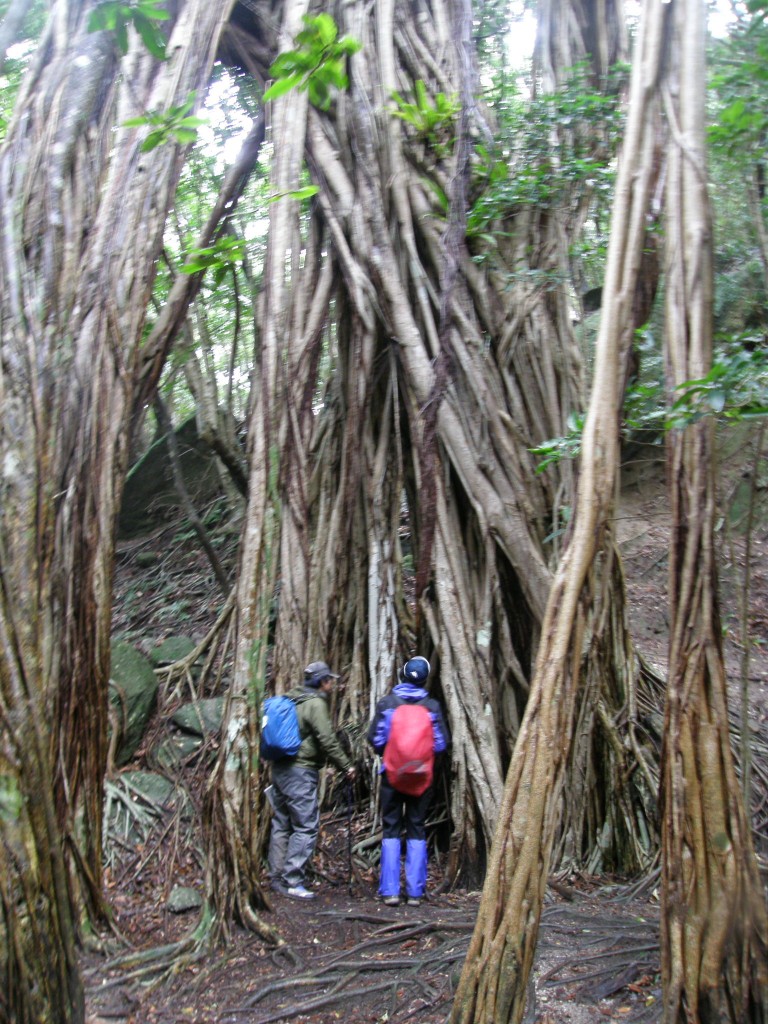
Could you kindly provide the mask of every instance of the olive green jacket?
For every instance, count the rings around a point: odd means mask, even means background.
[[[297,704],[297,713],[302,742],[295,759],[296,765],[320,770],[328,760],[332,762],[341,770],[346,771],[351,766],[351,762],[344,752],[333,730],[329,713],[327,697],[315,688],[296,687],[287,694]]]

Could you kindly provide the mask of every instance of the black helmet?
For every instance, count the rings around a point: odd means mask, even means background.
[[[323,681],[329,678],[336,679],[340,678],[338,674],[332,673],[326,662],[318,661],[309,664],[304,671],[304,680],[305,686],[316,688],[320,686]]]
[[[410,659],[406,662],[401,670],[401,679],[416,683],[422,683],[426,681],[430,672],[430,665],[426,658],[419,656]]]

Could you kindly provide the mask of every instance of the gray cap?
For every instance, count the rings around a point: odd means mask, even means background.
[[[322,682],[328,678],[337,679],[341,677],[337,674],[333,673],[325,662],[318,661],[309,664],[304,671],[304,677],[305,685],[313,687],[319,687]]]

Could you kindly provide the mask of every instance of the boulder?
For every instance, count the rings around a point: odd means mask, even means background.
[[[175,485],[166,438],[163,436],[152,444],[148,450],[129,471],[123,493],[118,526],[119,539],[133,538],[163,525],[179,506],[180,500]],[[180,468],[187,491],[198,507],[220,494],[221,488],[215,456],[209,444],[199,437],[194,415],[175,430],[180,457]]]
[[[171,720],[177,727],[185,732],[204,737],[213,734],[219,734],[223,713],[224,701],[223,697],[203,699],[183,705],[171,716]]]
[[[196,647],[195,641],[185,636],[172,636],[167,638],[150,651],[149,657],[154,666],[159,667],[169,665],[181,660],[189,655]]]
[[[158,682],[150,662],[139,650],[124,641],[114,639],[112,643],[109,688],[109,702],[115,710],[111,718],[118,731],[118,736],[115,751],[115,765],[120,766],[126,764],[133,756],[138,748],[145,733],[147,725],[156,705],[158,690]]]
[[[166,905],[169,912],[178,914],[198,909],[202,906],[202,897],[195,889],[185,886],[175,885],[168,898]]]

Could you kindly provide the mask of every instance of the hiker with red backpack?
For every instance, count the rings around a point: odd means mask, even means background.
[[[411,906],[418,906],[425,893],[427,876],[427,849],[425,819],[431,803],[435,755],[447,750],[449,737],[441,706],[437,700],[429,696],[426,686],[431,667],[426,658],[418,656],[407,661],[400,671],[400,680],[378,704],[366,737],[376,753],[382,756],[381,779],[381,800],[383,827],[380,869],[379,894],[386,905],[395,906],[400,904],[401,834],[404,826],[406,841],[405,866],[406,903]]]

